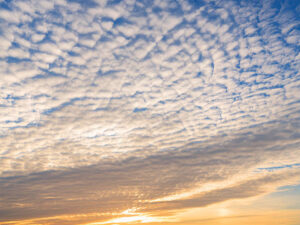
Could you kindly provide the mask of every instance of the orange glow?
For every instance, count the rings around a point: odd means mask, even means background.
[[[157,219],[146,216],[133,216],[129,217],[122,217],[110,220],[106,222],[92,223],[90,223],[90,225],[105,224],[110,224],[121,223],[136,222],[143,223],[156,222],[160,222]]]

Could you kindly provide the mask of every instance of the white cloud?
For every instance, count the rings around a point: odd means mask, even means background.
[[[294,147],[299,131],[293,124],[297,124],[299,101],[299,54],[296,46],[300,37],[296,29],[298,21],[289,16],[291,23],[287,27],[286,14],[277,14],[266,6],[262,9],[252,5],[237,6],[233,1],[220,5],[218,10],[208,3],[196,9],[185,1],[181,2],[183,17],[174,13],[173,3],[155,1],[153,6],[145,6],[141,3],[126,1],[111,5],[99,1],[97,6],[87,9],[78,3],[61,1],[20,1],[9,10],[1,10],[3,30],[0,37],[1,57],[0,65],[1,145],[1,159],[0,174],[5,177],[55,169],[61,170],[97,164],[109,159],[119,158],[123,164],[132,157],[150,159],[164,153],[175,158],[187,149],[195,152],[187,157],[199,159],[199,167],[212,169],[209,176],[221,176],[224,181],[232,177],[223,175],[223,167],[234,173],[239,170],[243,173],[282,157],[285,162],[296,162],[297,157],[291,158],[286,155],[298,155]],[[194,165],[187,165],[183,174],[174,175],[177,180],[188,175],[191,171],[204,172]],[[203,143],[190,150],[189,143]],[[197,154],[211,148],[215,151],[204,153],[203,157]],[[157,162],[158,167],[166,164],[167,159]],[[280,148],[284,154],[270,154]],[[200,181],[203,176],[192,172]],[[149,199],[156,197],[150,190]],[[183,185],[195,185],[192,180]],[[260,142],[260,135],[268,140]],[[179,158],[179,163],[189,163]],[[229,163],[225,160],[227,156],[231,157]],[[164,182],[158,178],[158,186]],[[237,148],[234,143],[242,141]],[[178,167],[174,160],[173,169]],[[264,136],[264,129],[270,132]],[[290,137],[285,131],[290,131]]]

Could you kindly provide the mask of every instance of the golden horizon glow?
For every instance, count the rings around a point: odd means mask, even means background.
[[[148,216],[144,216],[140,215],[142,216],[138,216],[122,217],[114,219],[104,222],[89,223],[90,225],[105,224],[125,223],[132,222],[148,223],[151,222],[160,222],[162,221]]]

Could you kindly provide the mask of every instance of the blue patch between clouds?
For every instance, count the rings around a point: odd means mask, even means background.
[[[280,166],[272,167],[262,168],[258,168],[258,170],[266,170],[272,172],[272,171],[281,169],[288,168],[300,167],[300,163],[294,163],[296,164],[291,164]]]
[[[66,0],[69,2],[74,2],[79,3],[82,7],[87,8],[92,8],[98,6],[98,4],[93,0]]]
[[[203,0],[188,0],[188,1],[193,7],[193,9],[198,9],[206,4],[204,2]]]
[[[9,9],[7,10],[12,9],[10,7],[10,2],[11,4],[12,0],[5,0],[1,2],[0,3],[0,8],[5,9]]]
[[[149,109],[147,108],[135,108],[133,111],[134,113],[146,111]]]

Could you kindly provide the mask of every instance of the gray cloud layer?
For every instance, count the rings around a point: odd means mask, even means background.
[[[1,200],[0,213],[2,220],[31,218],[36,217],[48,217],[62,214],[103,213],[102,217],[106,219],[108,212],[121,212],[129,208],[138,208],[142,211],[151,212],[166,210],[176,210],[184,208],[203,206],[232,199],[251,197],[268,192],[283,183],[288,184],[290,180],[300,179],[299,169],[287,170],[277,173],[256,173],[250,171],[267,160],[282,160],[287,155],[293,157],[299,149],[299,127],[296,133],[300,121],[294,121],[290,124],[280,124],[280,129],[269,128],[255,133],[240,134],[235,137],[215,137],[212,142],[183,146],[175,150],[162,152],[152,155],[145,155],[138,151],[132,157],[125,159],[108,159],[98,164],[91,166],[62,171],[51,171],[33,174],[26,176],[6,178],[1,178],[0,187]],[[218,187],[194,194],[185,198],[168,201],[161,200],[153,203],[149,201],[167,196],[181,193],[194,188],[200,188],[210,184],[234,180],[234,182],[223,187]],[[270,184],[272,188],[266,188]],[[235,181],[238,177],[243,178]]]

